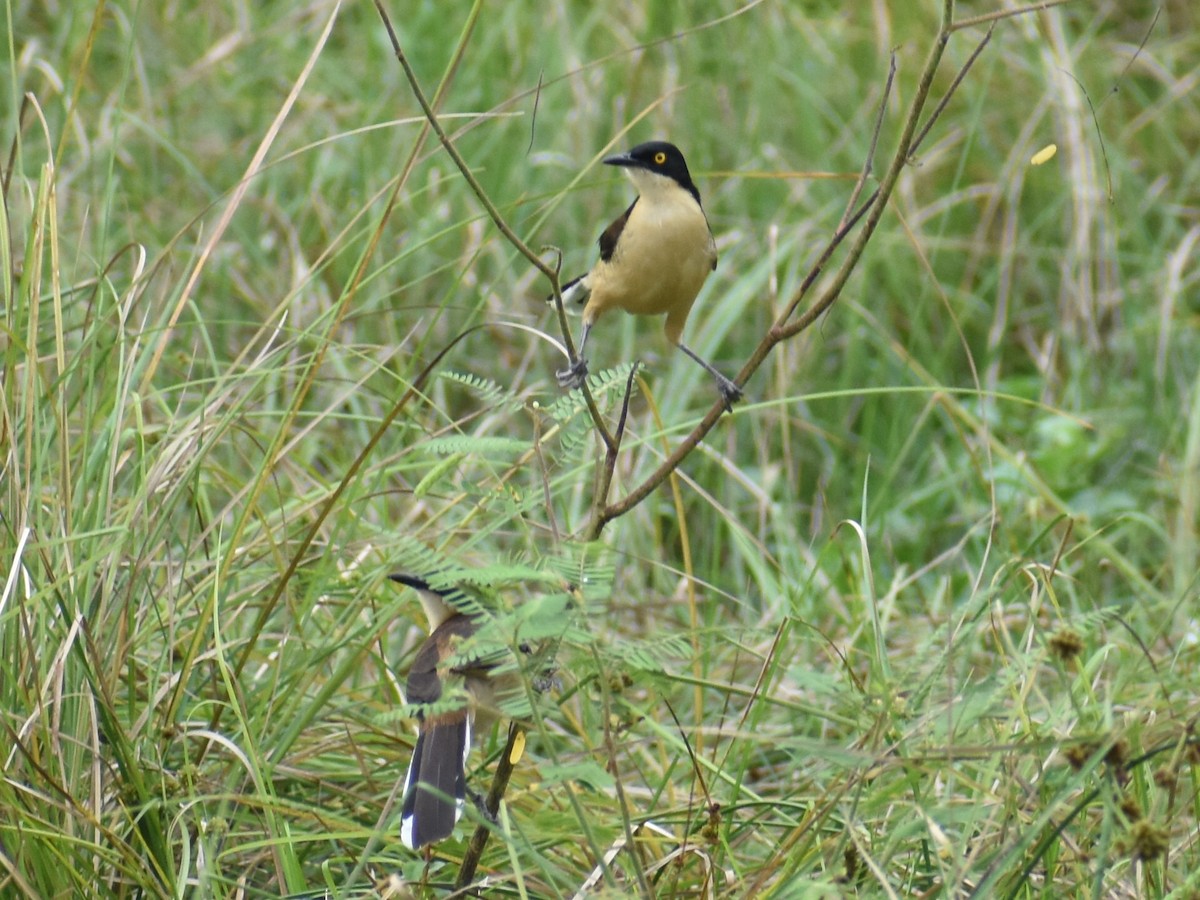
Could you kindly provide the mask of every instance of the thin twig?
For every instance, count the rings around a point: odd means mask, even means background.
[[[1162,13],[1161,5],[1156,11],[1154,16],[1145,34],[1136,51],[1122,70],[1109,92],[1101,102],[1102,105],[1111,95],[1118,93],[1120,83],[1124,80],[1133,64],[1141,54],[1145,47]]]
[[[501,800],[505,793],[515,767],[512,757],[515,745],[524,730],[518,722],[512,721],[509,727],[508,739],[499,759],[490,789],[485,802],[487,811],[493,818],[497,817]],[[494,825],[481,822],[474,831],[467,847],[455,884],[455,890],[461,890],[468,886],[474,878],[481,857]]]
[[[885,176],[872,199],[862,206],[867,219],[832,283],[821,297],[795,322],[785,321],[803,297],[837,244],[849,233],[845,230],[838,231],[784,312],[772,326],[735,379],[738,384],[745,384],[777,344],[811,327],[837,300],[879,223],[902,170],[911,157],[918,121],[926,103],[946,45],[953,30],[953,0],[944,0],[942,25],[922,70],[903,130]],[[594,537],[606,523],[628,512],[660,485],[711,430],[725,410],[719,399],[692,432],[687,435],[670,455],[639,485],[620,500],[606,507]]]
[[[544,78],[544,69],[539,71],[538,83],[535,89],[533,105],[530,120],[530,140],[526,152],[527,157],[532,150],[535,141],[537,116]]]
[[[648,900],[654,896],[650,889],[643,866],[636,856],[637,846],[630,814],[629,801],[624,787],[623,778],[618,758],[617,744],[613,735],[612,697],[608,684],[608,677],[602,664],[597,647],[594,643],[591,647],[594,663],[601,675],[598,681],[602,703],[602,713],[604,725],[603,736],[604,749],[607,755],[607,768],[613,779],[613,786],[625,839],[625,847],[633,858],[633,868],[640,890],[640,896]]]
[[[442,127],[435,111],[430,104],[403,49],[381,0],[375,0],[375,5],[389,36],[396,57],[403,69],[412,91],[436,136],[496,226],[510,243],[533,265],[554,283],[557,279],[557,273],[549,266],[511,229],[482,186],[474,176],[468,165]]]
[[[370,438],[323,506],[293,555],[286,570],[260,611],[251,634],[234,668],[235,675],[239,677],[257,645],[257,636],[279,602],[288,584],[337,501],[348,487],[389,426],[420,390],[425,380],[449,350],[467,335],[481,326],[468,329],[449,342],[424,369]],[[427,132],[423,130],[417,139],[378,224],[372,233],[369,245],[353,274],[345,293],[345,300],[339,306],[336,326],[346,314],[360,286],[402,189],[411,173]],[[435,94],[435,103],[440,102],[463,50],[460,44],[455,59]],[[307,396],[307,389],[315,377],[316,365],[309,370],[302,396]],[[212,724],[214,731],[224,706],[218,705],[215,709]],[[323,357],[327,341],[322,346],[318,360]]]
[[[692,767],[694,778],[698,782],[705,799],[705,808],[710,811],[713,807],[713,801],[699,761],[685,730],[677,714],[669,700],[664,697],[663,702],[671,716],[687,753]],[[691,798],[689,798],[688,813],[688,821],[684,829],[684,845],[693,831],[691,825],[692,807]]]
[[[875,125],[862,173],[854,189],[841,223],[815,263],[773,326],[773,330],[782,328],[791,317],[835,251],[865,214],[879,198],[878,187],[871,195],[853,214],[849,214],[873,167],[873,161],[896,71],[896,55],[894,50],[890,57],[889,71],[881,97]],[[765,351],[775,344],[766,345],[771,338],[770,331],[760,344]]]
[[[270,617],[295,573],[340,497],[354,481],[359,471],[392,424],[414,399],[419,396],[428,378],[451,349],[471,333],[489,327],[487,324],[480,324],[467,329],[448,342],[418,374],[404,394],[383,419],[343,475],[320,509],[294,552],[284,573],[279,579],[274,590],[261,607],[250,634],[257,637]],[[239,677],[257,645],[256,640],[250,639],[247,643],[233,668],[234,675]],[[217,704],[217,714],[226,707]]]
[[[1075,1],[1073,0],[1046,0],[1046,2],[1030,5],[1014,9],[998,11],[963,19],[953,24],[950,31],[954,32],[982,24],[1019,16],[1034,12],[1043,11]]]
[[[624,437],[634,381],[640,367],[640,361],[635,361],[628,376],[621,409],[613,441],[606,446],[604,464],[598,471],[593,490],[593,500],[588,531],[588,540],[596,540],[603,526],[603,513],[615,471],[619,448]]]
[[[924,67],[919,78],[916,92],[890,165],[879,186],[879,196],[867,211],[865,222],[840,269],[823,295],[795,322],[782,329],[782,339],[799,333],[812,325],[838,298],[880,221],[903,169],[910,159],[918,121],[928,99],[934,78],[950,36],[950,30],[943,26],[930,50]],[[954,0],[944,0],[944,21],[952,21]]]
[[[289,408],[274,445],[268,450],[267,460],[251,490],[258,492],[268,473],[273,472],[282,439],[312,387],[334,334],[350,309],[391,214],[402,183],[400,179],[379,222],[371,235],[370,242],[334,311],[334,318],[319,344],[311,362],[303,372],[303,380]],[[324,505],[293,555],[286,570],[261,608],[254,626],[233,669],[235,683],[255,651],[264,626],[280,601],[289,583],[336,502],[349,485],[388,424],[400,412],[397,407],[364,449]],[[228,224],[243,198],[248,180],[258,171],[268,148],[273,142],[303,83],[314,68],[320,52],[333,29],[335,16],[331,16],[298,81],[259,147],[243,178],[235,189],[217,231],[193,269],[184,290],[184,296],[171,315],[176,320],[181,312],[187,295],[197,282],[207,256],[216,244],[218,236]],[[149,386],[155,368],[166,347],[165,339],[157,346],[142,383]],[[216,732],[227,704],[215,704],[209,728]],[[196,633],[196,640],[185,651],[192,658],[199,652],[198,640],[208,632],[206,622]],[[240,543],[240,534],[247,521],[243,516],[236,524],[231,538],[233,547]],[[182,681],[168,703],[168,709],[174,709],[181,700],[184,687]],[[223,558],[217,579],[224,580],[224,567],[232,562],[233,554]],[[411,154],[410,163],[419,151],[421,136]],[[200,751],[202,757],[213,744],[208,740]],[[252,496],[245,508],[253,510],[255,503]],[[408,398],[407,394],[397,406],[401,408]],[[187,668],[186,660],[181,666]]]
[[[567,348],[568,366],[573,366],[579,357],[571,335],[571,328],[565,309],[557,274],[561,267],[562,254],[558,248],[547,248],[556,253],[556,276],[552,283],[552,300],[560,330]],[[608,452],[614,452],[617,441],[609,431],[600,412],[599,408],[584,376],[580,381],[578,387],[583,397],[590,416]]]
[[[897,68],[896,53],[894,48],[890,55],[889,71],[881,97],[869,148],[865,157],[862,170],[848,201],[837,231],[841,232],[846,229],[847,224],[873,169],[876,150]]]
[[[1095,108],[1088,92],[1083,84],[1074,74],[1064,68],[1059,70],[1073,80],[1082,93],[1089,108],[1101,150],[1106,175],[1107,193],[1107,198],[1110,204],[1113,200],[1113,186],[1111,170],[1102,131]]]
[[[554,299],[564,326],[563,335],[568,351],[568,361],[572,365],[578,358],[569,327],[565,327],[565,313],[562,308],[561,290],[557,271],[548,265],[514,232],[472,172],[469,166],[441,125],[436,112],[425,96],[415,72],[405,54],[381,0],[375,0],[375,5],[387,32],[395,55],[402,67],[409,85],[431,128],[492,221],[512,246],[550,281]],[[585,379],[580,385],[589,413],[608,446],[612,440]]]
[[[968,72],[989,42],[995,27],[994,22],[988,29],[984,36],[961,68],[943,97],[915,138],[910,152],[913,156],[939,118]]]

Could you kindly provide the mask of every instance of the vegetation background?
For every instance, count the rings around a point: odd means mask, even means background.
[[[426,567],[458,572],[559,643],[557,688],[530,703],[530,744],[507,792],[503,839],[492,838],[481,862],[493,896],[1200,896],[1198,545],[1200,541],[1200,14],[1193,2],[1075,2],[996,21],[993,37],[909,167],[842,298],[818,325],[778,348],[674,479],[582,546],[599,450],[577,402],[557,390],[546,281],[502,238],[425,124],[372,3],[4,0],[0,376],[0,894],[7,896],[250,896],[351,891],[403,877],[430,893],[453,879],[464,844],[448,840],[428,865],[399,844],[394,802],[412,740],[400,685],[424,626],[414,597],[386,582],[388,571]],[[722,254],[686,332],[693,348],[734,373],[833,233],[867,154],[893,48],[899,69],[885,108],[875,171],[885,164],[939,24],[939,2],[454,3],[410,0],[384,4],[457,146],[512,227],[529,245],[561,247],[567,276],[589,266],[600,229],[630,201],[630,186],[597,160],[643,139],[671,138],[688,156]],[[713,404],[710,379],[664,343],[656,323],[615,316],[598,325],[591,354],[605,415],[615,418],[628,365],[642,359],[613,496],[635,486]],[[933,91],[940,97],[984,33],[984,24],[953,33]],[[440,351],[470,326],[482,326],[450,349],[415,398],[404,395]],[[1006,0],[971,0],[959,19],[1017,8]],[[1058,155],[1035,167],[1031,155],[1053,142]]]

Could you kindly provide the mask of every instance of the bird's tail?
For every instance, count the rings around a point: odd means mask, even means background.
[[[466,791],[465,768],[470,748],[472,722],[469,713],[448,721],[422,724],[405,782],[401,820],[401,839],[405,846],[415,850],[450,836],[463,810]]]

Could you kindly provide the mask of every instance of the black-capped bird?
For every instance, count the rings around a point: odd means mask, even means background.
[[[636,315],[665,315],[664,332],[669,341],[706,369],[715,379],[727,411],[743,395],[739,387],[681,341],[682,330],[703,283],[717,264],[715,243],[696,188],[680,150],[671,143],[655,140],[602,160],[606,164],[624,168],[639,194],[626,211],[606,228],[599,238],[600,258],[589,273],[569,281],[562,289],[563,302],[583,305],[583,326],[576,359],[570,367],[556,373],[563,387],[577,386],[588,373],[584,351],[592,326],[608,309],[620,309]]]
[[[417,651],[405,685],[409,705],[433,705],[457,689],[465,689],[466,699],[462,704],[418,713],[419,730],[404,788],[401,817],[401,840],[408,848],[417,849],[450,836],[461,814],[468,794],[482,810],[482,800],[467,789],[465,771],[474,733],[485,734],[498,716],[497,694],[506,690],[494,682],[491,671],[501,660],[503,650],[480,658],[463,658],[463,644],[476,634],[481,621],[464,611],[474,605],[460,590],[435,590],[424,578],[405,574],[391,574],[390,579],[416,590],[432,631]]]

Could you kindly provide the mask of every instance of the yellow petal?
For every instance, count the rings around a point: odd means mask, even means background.
[[[1031,159],[1031,165],[1037,166],[1043,164],[1051,159],[1056,155],[1058,145],[1051,143],[1034,154]]]
[[[510,764],[515,765],[519,762],[523,755],[526,743],[526,737],[524,731],[519,731],[515,737],[510,755]]]

